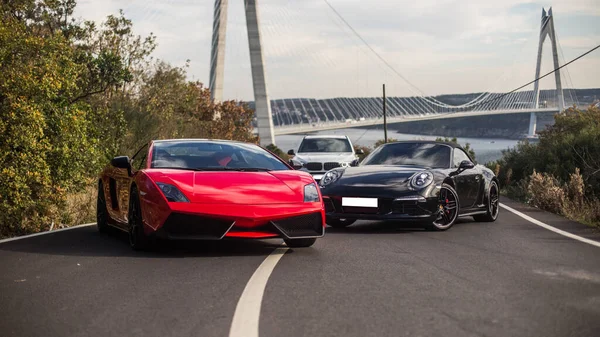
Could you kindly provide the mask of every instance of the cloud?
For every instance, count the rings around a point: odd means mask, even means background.
[[[496,85],[499,90],[509,90],[533,78],[542,5],[549,8],[550,1],[509,0],[495,1],[465,0],[328,0],[376,51],[395,69],[428,94],[456,93],[485,90]],[[388,83],[394,95],[409,95],[413,92],[407,84],[362,43],[328,7],[324,0],[283,1],[279,0],[261,0],[260,5],[261,27],[269,90],[272,98],[378,95],[382,83]],[[88,0],[80,2],[77,13],[88,19],[99,20],[123,7],[127,16],[133,19],[136,34],[146,35],[154,31],[159,44],[155,56],[179,65],[187,59],[191,60],[189,77],[207,83],[212,29],[213,1],[175,0],[132,0],[126,3],[116,0]],[[600,41],[600,31],[594,24],[600,17],[600,10],[596,0],[552,0],[556,26],[565,58],[570,59]],[[229,0],[229,9],[225,74],[225,96],[229,98],[252,99],[252,88],[243,1]],[[586,62],[579,62],[569,67],[573,82],[580,87],[598,86],[597,55],[591,54]],[[580,25],[582,16],[590,24]],[[511,77],[500,81],[501,76],[508,73]]]

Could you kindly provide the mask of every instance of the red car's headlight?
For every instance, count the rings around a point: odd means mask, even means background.
[[[157,185],[160,189],[163,194],[169,202],[189,202],[185,195],[174,186],[169,184],[161,183],[157,183]]]
[[[304,202],[319,202],[320,200],[319,195],[316,184],[312,183],[304,186]]]

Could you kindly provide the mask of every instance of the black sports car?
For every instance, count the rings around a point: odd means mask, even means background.
[[[359,219],[370,220],[406,220],[420,222],[427,230],[445,230],[451,227],[459,216],[473,216],[476,221],[494,222],[497,218],[499,207],[499,192],[497,179],[492,171],[481,165],[475,164],[463,148],[454,143],[427,141],[402,141],[382,145],[375,150],[357,167],[336,168],[327,172],[320,181],[320,185],[326,211],[326,223],[333,227],[347,227]]]

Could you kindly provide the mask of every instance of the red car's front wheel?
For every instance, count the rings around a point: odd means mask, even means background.
[[[149,249],[151,245],[151,241],[149,237],[144,233],[142,217],[141,212],[139,199],[137,190],[134,186],[131,191],[130,198],[128,218],[128,223],[129,227],[128,229],[130,246],[135,250],[144,250]]]

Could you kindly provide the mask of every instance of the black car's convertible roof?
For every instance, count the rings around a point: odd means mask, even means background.
[[[453,148],[459,148],[464,150],[459,144],[452,142],[439,141],[423,140],[406,140],[402,141],[396,141],[385,144],[385,145],[389,144],[400,143],[405,143],[426,144],[436,144],[445,145],[449,146]]]

